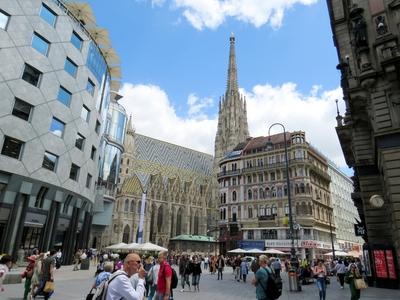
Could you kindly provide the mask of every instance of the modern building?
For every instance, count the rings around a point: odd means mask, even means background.
[[[341,73],[341,82],[346,110],[343,117],[338,114],[336,129],[347,164],[355,170],[353,179],[355,190],[352,197],[359,212],[362,224],[366,230],[364,250],[367,266],[372,266],[368,276],[375,280],[378,286],[394,286],[398,284],[400,256],[400,126],[400,92],[399,69],[400,54],[398,43],[399,38],[400,6],[399,1],[383,0],[366,1],[358,0],[327,0],[334,42],[337,51],[339,63],[337,67]]]
[[[115,207],[112,219],[110,243],[149,241],[168,248],[170,239],[183,234],[190,235],[207,235],[207,225],[211,222],[212,198],[211,188],[213,157],[207,154],[135,133],[131,117],[127,126],[124,146],[125,150],[121,159],[120,175]]]
[[[351,254],[358,255],[356,254],[362,255],[362,246],[364,242],[360,236],[356,236],[354,225],[358,223],[360,219],[356,208],[351,197],[354,190],[353,181],[336,166],[332,161],[328,160],[328,174],[331,180],[330,185],[330,190],[333,208],[334,222],[336,225],[336,240],[340,250]]]
[[[265,137],[250,138],[244,143],[239,144],[220,161],[220,172],[218,176],[220,191],[220,237],[221,249],[223,253],[238,247],[247,248],[274,248],[286,252],[290,251],[291,245],[290,231],[288,225],[289,207],[285,156],[284,133]],[[313,147],[306,140],[304,132],[299,131],[286,134],[289,164],[289,173],[292,209],[295,233],[295,245],[301,258],[312,258],[319,257],[332,250],[332,240],[335,240],[335,227],[332,215],[332,201],[329,189],[330,179],[327,160]]]
[[[190,235],[179,235],[169,240],[169,244],[168,249],[173,252],[178,253],[200,253],[206,255],[215,255],[219,250],[219,246],[216,240],[212,236]]]
[[[1,93],[0,108],[0,253],[8,252],[16,255],[18,248],[27,250],[35,248],[45,251],[53,247],[60,247],[63,251],[65,263],[69,262],[76,247],[87,247],[92,216],[91,212],[94,202],[101,140],[110,98],[110,86],[118,86],[112,79],[112,67],[106,57],[106,52],[110,50],[110,45],[95,33],[102,31],[94,25],[94,18],[89,8],[82,10],[83,4],[52,0],[35,1],[21,0],[5,0],[0,2],[0,87]]]

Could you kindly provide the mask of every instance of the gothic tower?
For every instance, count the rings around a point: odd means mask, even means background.
[[[132,122],[132,116],[130,116],[126,127],[126,132],[124,142],[124,151],[121,157],[121,167],[120,165],[121,170],[119,176],[119,182],[118,186],[120,187],[123,183],[126,178],[132,176],[131,172],[133,169],[134,160],[135,156],[135,131]]]
[[[228,151],[232,151],[237,144],[246,140],[249,136],[247,119],[246,100],[239,92],[238,87],[237,72],[235,50],[235,38],[232,32],[230,39],[230,47],[228,71],[227,84],[226,92],[221,98],[219,104],[219,109],[218,126],[215,141],[214,172],[218,172],[218,163]]]

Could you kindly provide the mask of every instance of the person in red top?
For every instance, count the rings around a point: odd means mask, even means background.
[[[158,261],[160,265],[160,269],[158,275],[156,300],[168,300],[170,299],[171,289],[171,285],[172,271],[171,267],[167,261],[166,260],[167,252],[165,251],[161,251],[158,255]]]

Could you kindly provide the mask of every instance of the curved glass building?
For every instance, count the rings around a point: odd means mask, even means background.
[[[35,248],[45,251],[54,247],[61,248],[67,263],[72,256],[74,248],[87,248],[92,220],[91,212],[95,201],[96,182],[99,177],[99,166],[110,157],[119,161],[121,147],[116,150],[108,150],[108,138],[103,138],[104,131],[108,126],[110,141],[123,139],[126,115],[116,102],[111,105],[124,115],[109,124],[108,111],[111,99],[110,89],[118,90],[111,74],[114,67],[105,30],[96,28],[91,10],[82,8],[85,4],[51,0],[36,1],[26,0],[5,0],[0,2],[0,108],[0,253],[11,253],[16,257],[18,249],[28,250]],[[103,164],[102,173],[112,181],[114,175],[113,164]],[[109,153],[102,156],[101,144]]]

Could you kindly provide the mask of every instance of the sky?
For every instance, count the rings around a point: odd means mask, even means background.
[[[217,128],[218,102],[226,87],[230,34],[234,33],[236,40],[236,56],[240,91],[247,98],[249,131],[251,136],[266,136],[270,125],[276,122],[283,123],[288,131],[305,130],[307,140],[341,168],[347,175],[351,174],[345,163],[335,129],[336,106],[335,99],[339,99],[339,109],[343,114],[344,106],[340,84],[340,73],[335,69],[338,62],[336,50],[333,43],[328,12],[325,0],[117,0],[89,0],[96,17],[97,25],[108,29],[113,47],[121,57],[122,80],[123,84],[120,92],[124,97],[119,101],[132,117],[136,132],[210,154],[214,153],[214,141]],[[275,126],[271,133],[278,133],[281,129]]]

